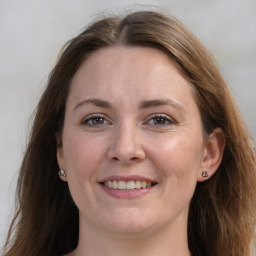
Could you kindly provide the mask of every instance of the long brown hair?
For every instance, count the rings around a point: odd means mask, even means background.
[[[38,105],[30,138],[20,171],[17,189],[18,207],[10,229],[5,247],[5,256],[30,255],[36,256],[55,255],[62,255],[71,251],[78,245],[78,211],[71,197],[66,183],[62,182],[58,176],[58,166],[56,158],[56,135],[61,133],[64,118],[65,106],[73,76],[87,56],[101,48],[118,45],[131,46],[144,46],[156,48],[163,52],[175,61],[182,74],[190,81],[201,116],[205,134],[210,134],[217,126],[223,130],[226,142],[223,160],[216,174],[206,182],[197,184],[196,190],[190,205],[188,227],[188,238],[190,250],[194,256],[200,255],[219,256],[250,256],[255,236],[254,229],[256,221],[256,161],[252,146],[253,140],[239,112],[227,86],[219,71],[212,57],[196,38],[174,18],[152,11],[133,12],[123,18],[116,16],[102,19],[89,26],[85,31],[67,43],[59,60],[51,74],[45,91]]]

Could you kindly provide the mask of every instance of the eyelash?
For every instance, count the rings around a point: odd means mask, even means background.
[[[88,117],[81,121],[81,125],[84,125],[90,127],[100,127],[104,125],[106,121],[107,122],[108,122],[102,115],[96,114],[95,114],[88,116]],[[104,122],[100,124],[94,124],[89,122],[93,122],[97,120],[98,119],[100,119]]]
[[[148,119],[144,124],[148,124],[154,126],[166,126],[174,124],[175,122],[173,119],[168,116],[164,114],[154,114],[156,115],[151,115]],[[91,127],[100,127],[106,124],[106,122],[110,123],[109,122],[104,116],[98,114],[95,114],[91,115],[82,120],[80,124],[84,126]],[[99,124],[92,123],[95,121],[97,121],[98,118],[99,119],[103,122]],[[159,122],[160,120],[165,123],[156,124],[157,118]],[[150,123],[150,121],[153,121],[153,123]]]
[[[149,125],[163,126],[166,126],[174,124],[176,122],[173,119],[168,116],[164,114],[158,114],[151,116],[146,123],[148,123],[153,120],[154,123],[152,124]],[[162,123],[158,124],[154,122],[158,119],[161,119],[164,123],[164,124]]]

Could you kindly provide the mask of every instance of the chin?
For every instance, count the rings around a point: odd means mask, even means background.
[[[146,211],[144,210],[143,212],[138,209],[134,209],[128,208],[130,209],[117,209],[113,212],[111,214],[104,222],[104,226],[109,230],[114,233],[121,235],[126,236],[137,234],[141,234],[142,235],[148,233],[154,227],[156,216],[152,216],[152,214],[144,212]]]

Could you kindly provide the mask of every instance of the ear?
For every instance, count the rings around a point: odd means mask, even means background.
[[[205,144],[205,146],[202,161],[200,170],[198,172],[198,179],[196,179],[200,182],[202,182],[210,178],[217,170],[222,160],[225,146],[225,137],[223,132],[221,128],[216,128],[209,136]],[[203,172],[207,172],[207,177],[203,177]]]
[[[64,160],[63,148],[62,143],[60,143],[57,139],[57,153],[56,151],[57,156],[57,160],[59,168],[60,169],[64,170],[65,171],[66,171],[65,158]],[[59,176],[61,180],[65,181],[65,182],[67,181],[67,177],[65,176]]]

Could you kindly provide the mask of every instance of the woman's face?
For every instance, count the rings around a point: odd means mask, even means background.
[[[57,152],[59,167],[65,170],[67,176],[63,180],[67,181],[72,196],[79,210],[80,218],[80,224],[89,229],[125,234],[153,232],[170,228],[180,230],[186,229],[189,204],[202,171],[206,156],[199,110],[193,97],[190,85],[177,70],[174,64],[161,52],[155,49],[143,47],[109,47],[96,52],[83,63],[73,78],[70,94],[67,101],[64,126],[63,130],[62,143]]]

